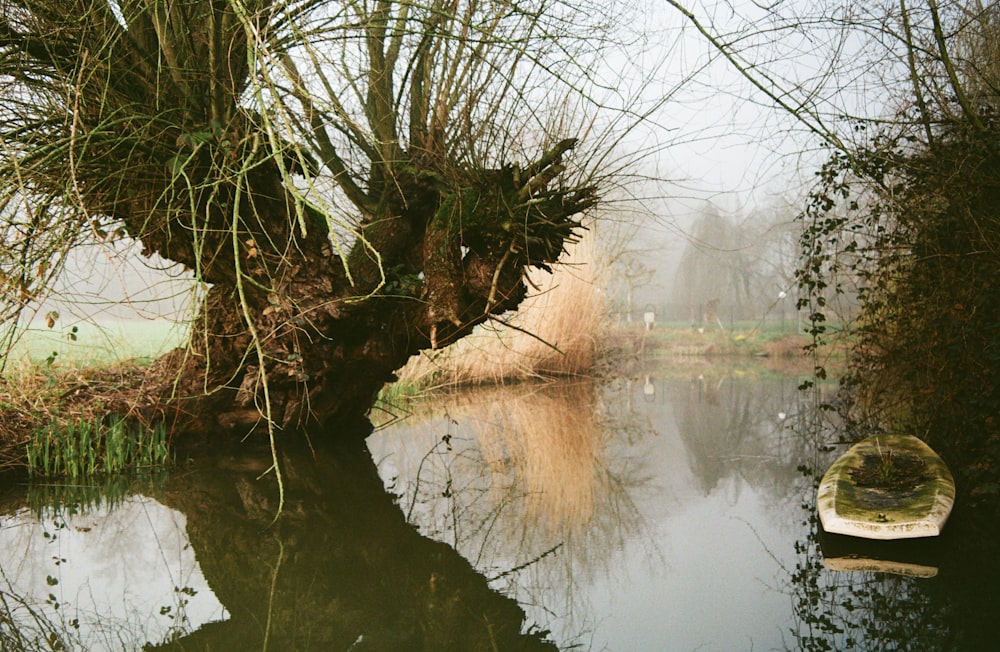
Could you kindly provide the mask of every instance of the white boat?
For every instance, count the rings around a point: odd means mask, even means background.
[[[921,440],[913,436],[888,434],[869,437],[854,445],[831,465],[820,482],[817,498],[817,505],[821,522],[826,532],[870,539],[888,540],[935,536],[939,535],[951,512],[955,497],[955,487],[953,477],[943,460]]]

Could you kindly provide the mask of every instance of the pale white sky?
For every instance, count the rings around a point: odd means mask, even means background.
[[[724,60],[680,13],[663,0],[650,0],[651,20],[661,22],[662,42],[677,41],[670,53],[669,75],[679,87],[671,101],[663,106],[656,119],[669,145],[658,158],[658,170],[665,177],[678,180],[677,195],[711,199],[724,211],[744,212],[770,195],[799,195],[825,157],[820,138],[779,108]],[[780,32],[782,43],[767,42],[775,33],[754,36],[744,33],[748,29],[767,29],[762,3],[745,0],[728,2],[690,0],[684,4],[705,26],[723,33],[744,32],[741,46],[759,74],[766,74],[786,88],[798,85],[810,89],[809,95],[824,112],[835,104],[851,107],[857,104],[842,95],[838,79],[820,76],[833,62],[832,54],[842,35],[837,32],[822,32],[810,39],[786,31]],[[801,2],[779,3],[771,5],[810,6]]]

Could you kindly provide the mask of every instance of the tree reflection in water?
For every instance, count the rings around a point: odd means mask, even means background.
[[[259,480],[268,456],[241,446],[230,456],[216,457],[201,453],[189,468],[174,472],[157,500],[186,517],[187,535],[208,585],[226,609],[229,617],[156,645],[155,649],[204,650],[553,650],[542,632],[525,633],[524,612],[514,601],[489,588],[485,579],[450,547],[421,536],[406,521],[391,496],[387,494],[361,439],[333,450],[286,450],[283,461],[286,478],[286,506],[280,519],[272,524],[277,504],[276,488],[270,479]],[[121,623],[108,622],[108,637],[112,641]]]
[[[750,565],[751,560],[783,563],[790,555],[760,552],[765,540],[776,541],[775,530],[795,530],[785,507],[802,487],[795,465],[815,450],[815,441],[799,439],[787,426],[788,420],[807,421],[815,416],[797,392],[794,378],[771,382],[722,376],[664,381],[651,374],[636,380],[589,381],[468,390],[442,397],[368,440],[388,487],[397,494],[409,520],[430,536],[450,543],[500,587],[526,605],[529,615],[553,630],[556,640],[567,646],[613,645],[610,649],[655,650],[747,639],[739,627],[745,617],[764,630],[783,624],[769,611],[776,600],[750,597],[769,589],[755,585],[768,568]],[[720,603],[734,604],[757,599],[750,615],[718,619],[719,608],[703,612],[690,605]],[[754,506],[761,500],[782,509],[767,509],[768,523],[750,522],[757,517],[736,506]],[[660,622],[645,622],[639,631],[624,624],[655,614]],[[710,588],[721,582],[730,586],[725,598]],[[617,596],[617,613],[604,612],[608,601]],[[677,639],[663,640],[664,632],[676,633]],[[743,584],[746,575],[753,575],[754,585]],[[743,539],[727,540],[736,531]],[[725,560],[714,554],[721,546]],[[695,582],[695,593],[684,593]]]
[[[427,412],[333,450],[285,447],[286,507],[276,524],[277,489],[265,473],[270,453],[241,445],[227,453],[197,451],[191,464],[141,492],[186,522],[186,540],[208,587],[182,582],[197,592],[190,603],[211,597],[226,608],[223,614],[170,632],[177,640],[152,640],[160,649],[403,650],[555,650],[544,631],[566,649],[863,649],[962,650],[993,649],[999,607],[989,598],[999,583],[996,525],[977,510],[989,501],[960,500],[940,542],[936,576],[929,579],[830,569],[824,561],[815,513],[815,478],[837,456],[842,429],[816,408],[819,397],[797,393],[795,379],[760,380],[745,373],[668,380],[651,373],[629,380],[527,385],[436,398]],[[0,611],[1,649],[54,649],[52,633],[69,643],[65,649],[103,649],[74,643],[72,627],[49,631],[42,622],[35,638],[8,636],[17,625]],[[92,569],[92,587],[129,546],[161,550],[163,543],[145,544],[130,525]],[[1,499],[7,515],[23,510],[26,499],[22,488]],[[123,640],[122,622],[107,622],[106,640]],[[9,611],[26,596],[3,586]],[[7,558],[0,565],[9,576],[15,562]],[[39,570],[53,559],[42,554]],[[164,636],[149,628],[150,640]]]
[[[491,580],[491,585],[524,604],[539,623],[561,622],[558,641],[565,646],[581,645],[584,650],[595,620],[577,586],[593,582],[595,575],[610,574],[609,561],[628,539],[642,538],[645,525],[633,501],[639,493],[653,491],[645,464],[629,447],[629,431],[637,438],[650,435],[650,423],[607,409],[609,402],[595,380],[469,389],[436,398],[433,403],[417,407],[409,420],[372,436],[368,441],[389,491],[395,492],[406,517],[426,535],[450,544]],[[554,590],[560,595],[559,605],[548,606]]]

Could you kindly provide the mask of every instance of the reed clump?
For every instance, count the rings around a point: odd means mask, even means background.
[[[607,310],[599,290],[601,273],[596,257],[593,236],[588,232],[581,241],[567,248],[567,252],[551,273],[535,268],[529,275],[529,284],[534,289],[515,314],[483,325],[471,335],[441,350],[427,352],[414,358],[397,373],[402,383],[418,387],[449,385],[497,383],[505,381],[550,376],[587,374],[594,367],[600,332],[606,323]]]

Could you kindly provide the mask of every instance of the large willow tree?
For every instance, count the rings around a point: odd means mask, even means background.
[[[0,0],[0,200],[2,316],[8,322],[45,293],[68,250],[93,238],[141,242],[144,253],[185,265],[206,288],[188,346],[158,360],[155,378],[145,384],[146,403],[186,427],[250,426],[297,427],[365,413],[393,371],[419,350],[442,346],[469,333],[475,325],[516,308],[526,294],[525,270],[552,265],[579,233],[579,215],[596,202],[595,157],[577,153],[581,108],[589,101],[583,90],[603,17],[597,9],[550,0],[357,0]]]

